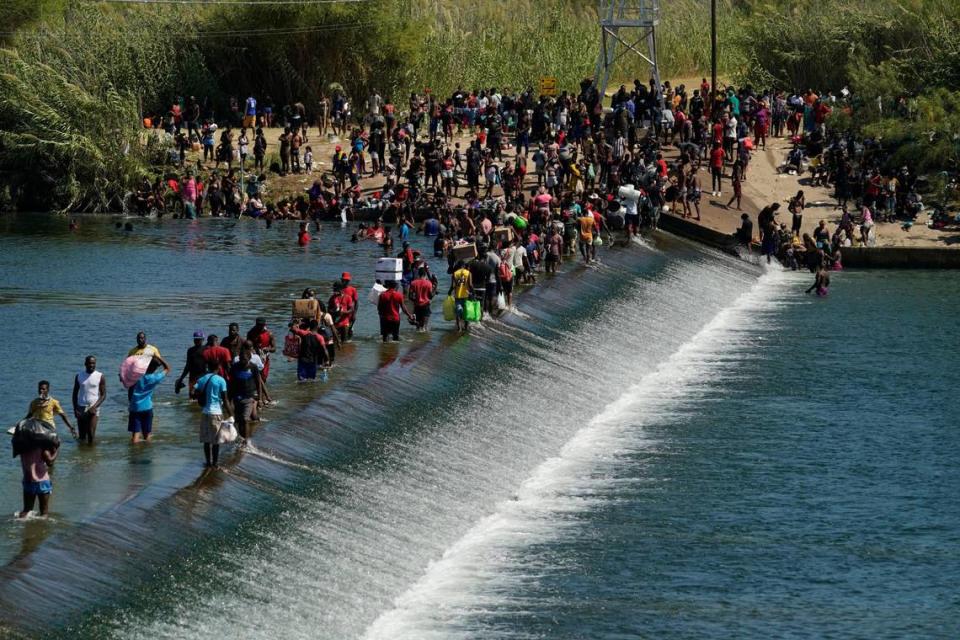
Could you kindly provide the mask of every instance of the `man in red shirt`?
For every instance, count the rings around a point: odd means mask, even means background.
[[[664,159],[662,153],[657,153],[656,160],[656,164],[658,172],[659,177],[663,179],[667,178],[669,172],[667,163]]]
[[[388,280],[385,284],[387,290],[380,294],[377,305],[380,318],[381,335],[384,343],[388,341],[388,337],[392,337],[393,341],[399,341],[400,315],[401,310],[411,322],[415,320],[406,308],[403,295],[396,290],[397,282]]]
[[[330,364],[325,337],[318,332],[318,323],[316,319],[311,319],[300,326],[290,323],[289,327],[293,333],[300,337],[300,347],[298,357],[298,381],[315,380],[318,365],[329,368]]]
[[[255,326],[247,332],[247,340],[253,343],[255,351],[261,358],[264,364],[262,372],[262,378],[265,383],[268,379],[270,367],[270,355],[276,351],[276,346],[274,336],[266,327],[266,320],[262,317],[258,317],[255,322]]]
[[[426,331],[427,325],[431,314],[430,303],[434,295],[434,291],[433,284],[427,276],[427,271],[424,267],[420,267],[415,278],[410,285],[408,294],[414,305],[414,315],[416,322],[417,329],[421,332]]]
[[[818,128],[822,127],[828,115],[831,113],[832,109],[824,102],[818,99],[813,106],[815,122]]]
[[[219,345],[219,340],[218,336],[211,334],[207,339],[207,345],[202,353],[203,359],[209,364],[213,364],[218,367],[217,371],[220,376],[226,378],[232,362],[232,355],[229,349]]]
[[[354,302],[352,297],[344,294],[342,281],[340,282],[334,282],[334,292],[328,302],[328,311],[334,316],[334,327],[340,338],[341,343],[348,341],[348,337],[351,319],[354,313]]]
[[[714,144],[711,154],[712,193],[715,196],[719,196],[721,192],[721,187],[724,162],[724,151],[721,145]]]
[[[678,108],[674,114],[675,120],[674,130],[679,133],[681,142],[687,142],[687,134],[686,125],[687,117],[682,109]]]
[[[357,290],[351,283],[351,274],[348,272],[343,272],[341,276],[341,283],[343,287],[342,292],[343,296],[351,299],[352,303],[352,309],[350,313],[350,318],[347,330],[347,337],[352,338],[354,325],[356,321],[359,298],[359,294]]]

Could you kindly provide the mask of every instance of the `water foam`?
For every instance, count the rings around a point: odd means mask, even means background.
[[[259,457],[285,466],[318,474],[323,472],[323,469],[293,461],[279,456],[267,450],[256,447],[252,440],[248,440],[244,448],[245,453]]]
[[[531,326],[511,320],[453,345],[444,357],[470,363],[482,347],[498,358],[449,399],[438,397],[429,410],[368,414],[409,424],[387,438],[365,441],[365,450],[351,464],[330,466],[321,487],[312,483],[280,488],[290,493],[275,502],[283,511],[246,526],[235,549],[230,543],[194,554],[190,571],[172,571],[151,611],[126,607],[95,624],[100,637],[159,639],[201,638],[214,634],[247,638],[273,638],[278,632],[289,638],[359,638],[426,574],[432,560],[450,556],[451,547],[460,547],[487,514],[501,515],[520,549],[529,540],[564,532],[564,515],[574,515],[589,507],[590,487],[578,478],[579,496],[563,491],[564,467],[538,474],[538,467],[570,464],[573,437],[625,388],[672,355],[715,315],[756,283],[756,272],[731,259],[699,259],[695,256],[650,268],[610,289],[609,277],[584,294],[583,319],[568,318],[557,325],[537,323],[538,334],[526,335]],[[491,574],[499,566],[490,557],[480,557],[459,575],[443,574],[457,603],[471,601],[474,613],[488,601],[468,589],[482,578],[509,586],[508,576]],[[559,291],[545,290],[530,302],[531,317],[546,315]],[[528,506],[523,522],[504,506],[516,498]],[[424,614],[406,637],[422,637],[429,620]],[[618,452],[616,446],[593,443],[597,451]],[[453,599],[439,600],[445,609],[459,611]],[[477,544],[478,551],[505,547]],[[530,492],[539,492],[535,511]]]
[[[498,603],[480,588],[487,581],[510,581],[509,573],[499,569],[508,562],[512,550],[550,540],[571,521],[563,516],[589,509],[596,501],[590,497],[601,484],[613,482],[594,473],[600,461],[657,445],[644,436],[642,425],[678,408],[707,376],[710,368],[735,355],[737,350],[751,348],[753,339],[746,330],[756,325],[763,313],[785,303],[785,282],[798,279],[797,275],[772,268],[730,306],[720,311],[696,334],[668,358],[599,413],[565,444],[558,455],[540,464],[518,490],[515,499],[502,502],[493,514],[484,518],[426,568],[422,577],[395,601],[394,608],[381,614],[366,630],[363,637],[369,640],[476,637],[476,632],[462,627],[464,615],[493,610]],[[510,585],[500,584],[499,593]]]

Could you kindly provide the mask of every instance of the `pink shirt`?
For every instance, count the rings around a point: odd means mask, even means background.
[[[194,178],[190,178],[186,183],[183,190],[183,199],[187,201],[192,202],[196,200],[197,196],[197,186],[196,182]]]
[[[42,449],[38,448],[34,448],[29,451],[20,454],[23,473],[23,480],[29,482],[39,482],[49,480],[48,467],[42,457]]]

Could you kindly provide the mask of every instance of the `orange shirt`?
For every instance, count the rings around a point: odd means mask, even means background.
[[[589,214],[579,218],[580,230],[580,234],[583,241],[592,241],[593,237],[593,232],[596,222],[592,215]]]

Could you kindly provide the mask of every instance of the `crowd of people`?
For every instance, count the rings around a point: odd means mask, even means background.
[[[458,89],[450,95],[412,94],[401,104],[372,90],[356,114],[345,94],[321,95],[313,109],[295,101],[277,112],[271,99],[232,100],[228,117],[219,123],[205,101],[178,100],[166,117],[149,121],[150,126],[163,126],[176,137],[180,164],[186,163],[186,148],[199,145],[215,165],[205,176],[201,160],[194,169],[147,182],[131,197],[134,211],[176,211],[175,215],[251,216],[271,223],[278,219],[348,219],[373,209],[399,226],[435,213],[440,217],[501,206],[501,215],[518,214],[529,220],[546,204],[565,218],[573,205],[596,212],[613,228],[654,225],[662,210],[699,220],[707,173],[710,179],[709,196],[729,195],[726,208],[742,209],[742,185],[749,177],[752,152],[765,149],[769,137],[789,137],[793,146],[781,169],[809,173],[812,186],[833,185],[839,207],[850,220],[839,243],[876,243],[873,222],[902,218],[906,229],[922,208],[917,178],[906,167],[889,172],[889,156],[875,140],[858,140],[849,133],[829,130],[829,116],[835,109],[850,112],[850,94],[727,88],[712,89],[705,78],[698,88],[635,81],[631,87],[620,86],[607,107],[590,81],[581,82],[580,91],[540,97],[532,90]],[[266,182],[291,171],[313,174],[315,165],[319,170],[310,189],[268,203]],[[334,151],[320,160],[307,144],[314,128],[321,141],[337,135]],[[266,161],[265,127],[282,126],[277,143],[280,158]],[[760,245],[771,244],[765,224],[757,223]],[[639,192],[635,201],[619,193],[625,187]]]
[[[244,335],[238,323],[230,323],[224,336],[193,332],[193,344],[185,352],[183,367],[173,386],[178,395],[186,388],[188,398],[200,407],[199,435],[206,467],[218,467],[221,444],[236,442],[244,446],[261,414],[273,401],[268,384],[278,341],[261,316]],[[81,445],[94,445],[100,413],[108,391],[107,376],[98,369],[95,355],[86,357],[83,369],[75,375],[69,413],[50,393],[50,383],[42,380],[23,420],[10,430],[22,467],[23,508],[18,516],[27,517],[38,502],[41,516],[49,513],[52,488],[50,470],[58,456],[60,444],[53,421],[58,415]],[[295,362],[298,382],[325,381],[341,347],[352,340],[361,299],[349,272],[342,272],[325,303],[311,287],[293,302],[288,331],[280,348],[282,355]],[[457,328],[466,332],[469,321],[482,319],[482,310],[475,318],[466,313],[467,300],[484,302],[486,310],[504,309],[511,300],[515,256],[522,255],[523,248],[514,242],[498,242],[470,261],[453,258],[459,251],[475,244],[438,245],[438,255],[449,255],[451,278],[448,319],[456,321]],[[439,280],[423,256],[406,242],[397,257],[388,261],[397,271],[389,271],[371,288],[368,299],[378,314],[382,341],[399,341],[402,315],[421,332],[429,330],[432,300],[438,295]],[[151,444],[154,433],[154,393],[174,370],[157,347],[149,343],[146,334],[140,331],[120,370],[120,383],[127,393],[127,427],[131,445]],[[532,283],[536,263],[517,258],[517,279]],[[378,224],[359,230],[364,239],[383,244],[383,228]],[[420,231],[441,236],[438,220],[427,220]],[[134,377],[130,372],[138,363],[142,370]]]
[[[617,239],[627,242],[644,227],[656,228],[661,211],[700,219],[701,171],[710,176],[712,196],[728,193],[739,211],[754,148],[764,149],[770,137],[791,136],[793,146],[784,170],[810,169],[814,184],[834,184],[842,217],[832,233],[823,220],[811,234],[803,232],[804,191],[789,199],[790,226],[778,220],[780,203],[765,206],[756,219],[761,255],[817,274],[812,291],[826,295],[830,270],[842,269],[841,250],[857,243],[872,244],[874,215],[914,216],[916,180],[905,170],[884,176],[878,147],[828,130],[829,112],[845,105],[835,95],[712,87],[705,81],[697,88],[636,82],[615,92],[607,108],[591,81],[582,82],[578,91],[538,97],[534,91],[457,90],[447,97],[412,94],[402,108],[373,90],[356,117],[345,95],[321,96],[314,113],[298,102],[277,111],[271,100],[238,102],[223,125],[195,99],[144,125],[168,129],[176,142],[176,162],[187,168],[187,149],[198,144],[212,171],[189,170],[145,183],[132,197],[137,211],[167,210],[173,193],[183,217],[248,215],[267,223],[286,218],[300,220],[299,244],[311,243],[310,225],[323,220],[360,220],[353,241],[374,243],[387,261],[367,299],[377,310],[383,342],[399,340],[403,318],[420,331],[429,331],[433,301],[444,293],[426,258],[410,246],[411,233],[433,238],[433,259],[446,259],[449,282],[443,306],[443,316],[464,333],[485,316],[510,309],[515,285],[534,285],[544,273],[554,274],[565,260],[597,261],[598,248]],[[242,443],[271,398],[267,380],[277,343],[262,317],[244,337],[233,323],[223,338],[196,332],[175,386],[203,406],[199,434],[208,467],[218,465],[219,446],[235,437]],[[325,302],[310,288],[295,303],[281,352],[296,363],[298,381],[324,380],[342,345],[351,340],[361,297],[345,271]],[[128,356],[150,356],[146,371],[128,390],[131,443],[152,440],[152,392],[172,372],[169,364],[141,333]],[[340,135],[326,170],[298,197],[266,204],[264,186],[270,173],[312,172],[315,158],[308,143],[314,125],[320,138]],[[92,444],[107,385],[92,355],[76,378],[72,404],[80,441]],[[49,468],[57,454],[49,447],[22,453],[25,516],[39,496],[42,514],[49,508]],[[43,381],[26,417],[51,424],[56,414],[74,431],[68,416]],[[280,125],[279,162],[268,167],[264,129]],[[750,248],[757,242],[750,214],[741,213],[742,223],[732,240]],[[363,190],[361,180],[380,181]],[[402,246],[395,254],[394,235]]]
[[[255,325],[243,337],[236,322],[229,325],[224,339],[198,331],[193,334],[193,346],[187,349],[184,367],[174,386],[176,394],[187,386],[189,398],[200,404],[199,438],[203,445],[206,467],[217,467],[220,445],[240,438],[241,443],[251,432],[251,423],[258,420],[260,411],[272,402],[267,386],[271,355],[276,350],[274,338],[263,318],[257,318]],[[97,358],[91,355],[85,359],[83,368],[74,378],[69,415],[60,402],[50,395],[50,383],[45,380],[38,382],[38,396],[30,404],[24,419],[9,431],[13,436],[14,453],[20,457],[22,470],[23,509],[18,516],[27,517],[39,501],[40,515],[48,515],[52,489],[50,470],[58,456],[61,442],[55,433],[54,420],[58,415],[80,444],[94,445],[102,406],[107,397],[107,376],[97,368]],[[172,369],[157,347],[148,343],[146,334],[139,332],[120,373],[120,383],[125,389],[127,397],[127,427],[131,444],[151,443],[154,431],[154,394],[158,387],[171,373]],[[125,367],[132,359],[141,362],[143,369],[137,377],[129,378]],[[77,423],[75,427],[70,418],[71,413]]]

